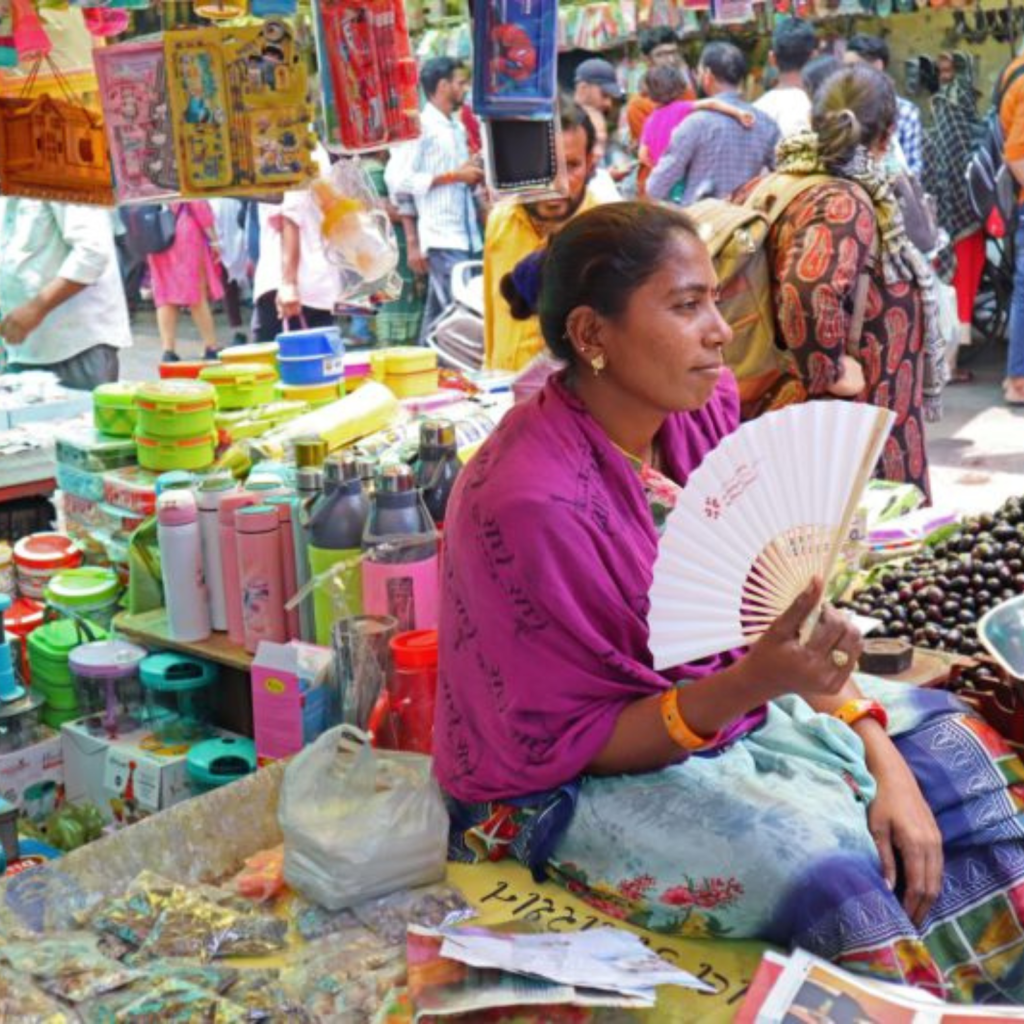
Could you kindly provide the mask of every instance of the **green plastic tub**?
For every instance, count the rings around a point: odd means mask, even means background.
[[[201,380],[213,385],[216,389],[218,409],[222,411],[251,408],[273,402],[277,377],[273,369],[265,364],[255,363],[239,363],[212,367],[202,370],[200,376]]]
[[[134,396],[138,417],[138,433],[160,440],[190,438],[206,435],[213,431],[217,397],[213,385],[197,380],[165,380],[142,385]]]

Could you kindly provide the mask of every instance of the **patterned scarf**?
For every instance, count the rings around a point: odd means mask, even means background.
[[[873,204],[880,240],[880,256],[884,280],[887,284],[915,281],[921,293],[924,315],[925,372],[923,389],[926,420],[934,422],[941,418],[941,394],[948,377],[944,340],[939,324],[937,284],[935,274],[925,258],[910,241],[905,229],[903,216],[888,177],[863,147],[858,147],[845,165],[826,167],[819,154],[817,134],[805,131],[780,142],[777,152],[777,171],[789,174],[826,174],[852,181],[865,191]]]

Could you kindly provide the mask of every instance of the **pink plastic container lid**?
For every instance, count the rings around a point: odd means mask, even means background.
[[[157,510],[157,519],[159,524],[167,526],[178,526],[198,522],[198,510],[191,492],[183,490],[173,490],[164,493],[158,501]]]
[[[107,640],[83,644],[72,651],[69,656],[69,666],[71,671],[84,678],[118,678],[130,676],[136,672],[141,661],[147,656],[147,652],[137,645],[121,640]]]

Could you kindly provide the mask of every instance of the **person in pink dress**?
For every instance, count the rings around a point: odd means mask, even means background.
[[[678,66],[657,66],[647,73],[645,80],[648,96],[657,106],[647,119],[642,130],[639,152],[638,195],[645,198],[647,179],[669,145],[673,132],[694,110],[711,110],[733,117],[746,127],[752,127],[754,120],[753,115],[727,102],[709,98],[694,101],[687,99],[688,83]]]
[[[174,243],[165,251],[147,256],[164,362],[177,362],[176,341],[179,307],[187,307],[203,341],[205,359],[216,359],[218,350],[215,325],[209,301],[223,298],[223,288],[219,267],[219,246],[212,207],[205,201],[171,203],[176,223]]]

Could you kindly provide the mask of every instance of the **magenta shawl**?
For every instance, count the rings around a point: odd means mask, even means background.
[[[619,714],[630,702],[663,690],[671,679],[703,676],[722,666],[720,658],[663,675],[652,668],[646,619],[658,538],[638,474],[557,376],[531,401],[513,410],[460,476],[447,516],[440,628],[440,671],[434,744],[436,773],[447,792],[463,801],[497,800],[549,791],[577,777],[608,742]],[[736,382],[727,372],[709,403],[698,411],[670,416],[658,437],[668,475],[682,485],[710,450],[739,424]]]

